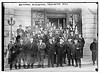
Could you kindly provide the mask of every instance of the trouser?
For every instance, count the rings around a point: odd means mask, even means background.
[[[76,66],[80,66],[81,68],[81,59],[79,58],[77,59],[75,59]]]
[[[8,64],[10,64],[10,71],[12,69],[13,63],[12,61],[11,63],[12,59],[13,58],[8,58]]]
[[[96,50],[93,50],[92,53],[92,57],[93,65],[95,65],[96,57]]]
[[[38,63],[39,67],[42,66],[43,68],[44,60],[45,51],[42,49],[38,51]]]
[[[59,65],[62,66],[62,58],[63,60],[62,56],[63,58],[62,53],[63,52],[59,53],[58,52],[57,59],[57,68]]]
[[[12,69],[14,62],[14,60],[16,64],[18,60],[17,59],[17,54],[18,56],[20,52],[18,51],[16,52],[11,54],[10,63],[10,69]]]
[[[50,54],[48,54],[48,66],[49,68],[51,63],[52,67],[54,67],[54,54],[52,53]]]
[[[71,64],[71,60],[72,62],[72,66],[74,66],[74,59],[68,59],[68,64],[70,67]]]
[[[23,59],[24,65],[26,63],[27,57],[27,51],[25,49],[23,52],[23,57],[24,55]]]
[[[82,46],[81,53],[81,58],[83,58],[83,48]]]
[[[63,55],[63,62],[66,63],[66,52],[64,52]]]
[[[29,48],[29,46],[28,45],[24,45],[23,50],[22,54],[23,52],[22,56],[23,54],[23,60],[24,64],[25,64],[27,60],[27,56]]]
[[[54,62],[56,65],[56,54],[54,54]]]
[[[44,63],[44,55],[40,56],[38,58],[38,65],[43,65]]]
[[[98,51],[96,51],[96,57],[97,67],[98,69]],[[98,49],[98,48],[97,47],[97,49]]]
[[[22,65],[24,65],[21,63],[24,63],[26,57],[27,57],[24,52],[25,51],[21,51],[17,58],[18,63]],[[21,62],[22,61],[24,62]]]
[[[10,64],[10,71],[12,69],[13,65],[14,64]]]
[[[92,61],[96,61],[96,50],[93,50],[92,53]]]

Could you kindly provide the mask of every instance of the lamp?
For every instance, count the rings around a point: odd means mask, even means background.
[[[15,23],[14,17],[13,19],[11,16],[11,18],[7,20],[9,25],[11,26],[11,30],[10,33],[11,31],[10,37],[11,35],[10,39],[11,41],[12,37],[12,27]]]

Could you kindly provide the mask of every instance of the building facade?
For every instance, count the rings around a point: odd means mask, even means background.
[[[73,8],[75,9],[66,8],[63,10],[61,10],[53,8],[30,8],[32,7],[28,8],[24,8],[16,7],[14,8],[4,7],[4,50],[8,49],[7,47],[11,37],[10,33],[11,35],[11,28],[9,24],[8,23],[8,19],[11,17],[15,18],[15,23],[13,27],[12,25],[12,35],[13,37],[17,35],[17,32],[16,31],[19,27],[19,25],[22,25],[22,29],[23,27],[24,31],[26,26],[31,26],[31,28],[34,28],[35,25],[42,26],[44,27],[42,28],[46,28],[48,22],[50,22],[54,24],[57,28],[61,26],[64,28],[68,28],[66,27],[72,23],[74,26],[75,20],[77,23],[77,27],[78,33],[82,35],[84,37],[85,41],[84,50],[83,49],[84,55],[83,53],[84,57],[84,61],[91,61],[91,59],[90,44],[93,40],[93,38],[96,38],[97,40],[98,32],[98,24],[97,20],[98,20],[97,14],[97,10],[98,9],[94,10],[87,8]]]

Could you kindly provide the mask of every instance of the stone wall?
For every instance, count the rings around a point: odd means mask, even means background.
[[[4,22],[5,27],[4,25],[4,30],[5,34],[7,31],[9,34],[9,36],[4,38],[5,43],[4,41],[5,44],[5,48],[7,49],[7,46],[10,40],[10,28],[11,28],[8,23],[7,20],[11,17],[15,18],[15,24],[12,28],[13,34],[15,34],[15,37],[17,35],[16,31],[19,27],[20,23],[21,24],[23,29],[25,30],[26,25],[27,26],[31,26],[31,8],[5,8]]]
[[[27,26],[31,26],[31,8],[16,8],[14,9],[15,11],[14,10],[16,22],[14,26],[15,26],[14,29],[15,30],[17,30],[20,24],[21,24],[24,30],[25,30],[26,25]],[[16,28],[15,29],[15,27],[16,27]]]
[[[90,57],[91,59],[91,56],[90,45],[93,40],[93,38],[96,38],[97,40],[97,13],[92,13],[89,9],[85,8],[83,9],[82,10],[82,26],[83,36],[85,40],[84,53],[85,59],[86,57],[89,58],[91,61]]]

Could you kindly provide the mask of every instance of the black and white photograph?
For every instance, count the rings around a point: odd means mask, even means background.
[[[98,28],[99,30],[98,23],[98,6],[99,2],[2,2],[1,8],[2,12],[2,36],[3,34],[2,41],[3,42],[2,49],[2,70],[5,72],[98,72]]]

